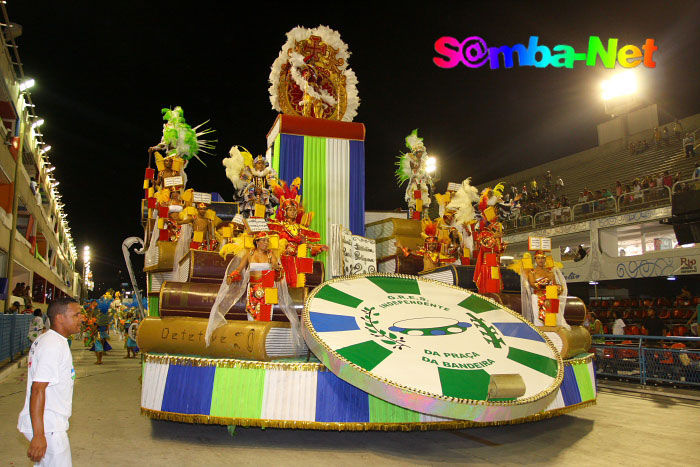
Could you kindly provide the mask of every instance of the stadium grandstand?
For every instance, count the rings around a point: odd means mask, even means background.
[[[697,168],[700,130],[700,114],[658,125],[656,105],[645,110],[652,117],[642,131],[618,133],[619,138],[606,137],[599,125],[599,146],[479,185],[480,189],[501,183],[505,185],[505,200],[512,203],[511,215],[504,223],[504,239],[509,245],[504,262],[516,261],[528,252],[528,237],[551,237],[554,261],[561,262],[570,295],[581,297],[588,306],[588,325],[593,335],[598,377],[629,380],[643,384],[651,382],[695,386],[700,384],[700,357],[694,336],[698,333],[697,311],[700,307],[700,282],[697,275],[700,258],[699,214],[700,206],[700,172]],[[658,318],[660,324],[655,331],[649,323]]]

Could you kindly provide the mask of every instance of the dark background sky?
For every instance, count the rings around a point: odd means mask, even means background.
[[[182,105],[188,123],[195,125],[209,118],[218,138],[216,157],[206,157],[208,168],[194,162],[188,168],[189,185],[201,191],[217,191],[229,200],[233,191],[220,162],[234,143],[261,154],[265,149],[265,137],[277,114],[269,104],[268,72],[286,39],[285,33],[296,26],[315,27],[321,23],[339,31],[352,54],[348,64],[356,72],[361,103],[356,121],[366,124],[367,209],[392,209],[404,206],[403,192],[393,181],[394,159],[404,148],[404,136],[417,127],[430,153],[438,157],[443,177],[437,188],[442,192],[447,182],[472,177],[474,183],[484,182],[597,145],[596,124],[606,120],[600,96],[600,82],[616,71],[578,64],[572,69],[471,69],[461,66],[443,71],[433,64],[434,43],[440,36],[482,36],[490,47],[523,43],[536,34],[544,45],[568,44],[584,52],[590,35],[619,38],[620,45],[642,45],[647,37],[656,39],[656,69],[637,67],[643,98],[659,105],[662,122],[700,112],[700,3],[695,1],[655,2],[421,2],[418,7],[408,2],[256,2],[168,1],[72,2],[8,0],[9,19],[23,26],[23,35],[17,40],[26,75],[37,79],[31,95],[38,115],[46,120],[41,132],[52,147],[50,154],[78,251],[86,244],[91,245],[96,282],[116,287],[119,268],[124,270],[120,244],[127,236],[144,235],[139,222],[139,203],[148,147],[160,141],[162,125],[160,108]]]

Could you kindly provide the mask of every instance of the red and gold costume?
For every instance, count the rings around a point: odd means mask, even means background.
[[[502,240],[501,223],[495,222],[486,225],[478,232],[477,236],[478,254],[476,259],[474,275],[474,282],[478,289],[479,293],[500,293],[503,288],[500,272],[500,256],[505,250],[505,244]]]
[[[277,232],[279,236],[282,249],[280,260],[285,271],[287,282],[290,287],[301,287],[305,285],[305,274],[313,273],[313,259],[309,256],[317,256],[323,249],[323,245],[310,245],[320,241],[320,234],[312,230],[296,220],[285,219],[280,221],[268,223],[270,230]],[[282,210],[291,203],[297,203],[293,200],[286,200],[281,206]],[[301,219],[302,213],[297,218]]]
[[[305,287],[305,274],[313,273],[313,261],[311,257],[317,255],[326,249],[325,245],[317,244],[321,239],[319,233],[308,228],[312,218],[312,213],[305,213],[300,203],[298,192],[300,181],[297,177],[289,187],[283,180],[275,189],[275,194],[280,198],[280,206],[277,212],[277,221],[269,221],[269,229],[279,234],[281,254],[280,260],[285,272],[287,283],[290,287]]]

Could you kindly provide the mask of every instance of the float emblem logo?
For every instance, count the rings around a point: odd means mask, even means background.
[[[586,66],[596,66],[599,58],[605,68],[614,68],[617,63],[625,68],[634,68],[641,64],[649,68],[657,67],[653,55],[658,49],[654,39],[647,38],[641,49],[635,45],[626,45],[618,47],[618,38],[609,38],[605,47],[599,36],[589,36],[587,51],[578,53],[572,46],[561,44],[550,47],[539,44],[539,36],[531,36],[527,46],[523,44],[516,44],[512,46],[488,47],[484,39],[478,36],[468,37],[462,41],[450,36],[443,36],[435,42],[434,47],[439,56],[433,58],[433,62],[440,68],[454,68],[461,63],[469,68],[480,68],[488,63],[491,70],[500,68],[502,63],[504,68],[513,68],[517,57],[518,66],[533,66],[541,69],[550,66],[558,68],[573,68],[575,62],[584,62]]]

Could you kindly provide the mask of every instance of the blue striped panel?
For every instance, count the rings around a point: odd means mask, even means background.
[[[290,184],[296,177],[300,177],[302,181],[299,194],[303,194],[304,182],[303,178],[304,150],[304,136],[284,134],[282,133],[280,143],[279,178]]]
[[[563,396],[565,406],[570,406],[582,402],[581,396],[578,387],[575,374],[572,366],[568,365],[564,365],[564,377],[560,388]]]
[[[214,377],[216,368],[214,366],[200,367],[178,365],[170,364],[168,371],[161,410],[168,412],[187,414],[197,414],[210,415]]]
[[[350,229],[353,234],[365,236],[365,150],[363,141],[350,140],[350,196],[349,203]]]
[[[342,380],[329,371],[318,372],[317,382],[316,405],[316,422],[369,422],[369,397],[367,393],[357,388]]]
[[[542,342],[544,342],[544,340],[540,334],[526,323],[520,322],[504,322],[502,323],[493,323],[494,326],[505,336],[521,338]]]
[[[345,315],[337,315],[315,312],[310,312],[309,315],[310,320],[316,332],[330,332],[339,331],[358,330],[360,329],[354,317]]]

